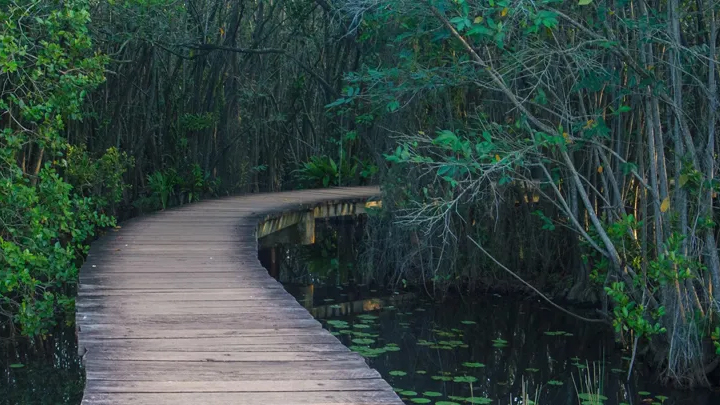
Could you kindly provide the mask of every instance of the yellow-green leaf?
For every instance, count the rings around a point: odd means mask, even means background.
[[[682,174],[679,179],[679,183],[681,187],[685,186],[686,185],[689,179],[687,175],[686,174]]]
[[[669,197],[666,197],[662,202],[660,208],[661,212],[667,212],[670,207],[670,201]]]
[[[578,4],[582,6],[591,4],[592,2],[592,0],[579,0]]]

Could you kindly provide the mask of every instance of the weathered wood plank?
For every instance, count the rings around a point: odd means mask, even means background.
[[[117,350],[109,351],[94,351],[91,346],[85,356],[89,359],[120,361],[175,361],[190,362],[194,361],[201,362],[243,362],[266,361],[281,361],[285,362],[300,361],[338,361],[355,360],[361,357],[354,352],[350,352],[345,347],[345,351],[331,352],[289,351],[231,352],[158,352]],[[337,346],[339,351],[343,346]]]
[[[281,380],[297,379],[318,380],[381,378],[378,372],[367,367],[364,360],[359,359],[354,361],[327,361],[323,362],[313,361],[273,362],[212,362],[114,361],[90,360],[86,362],[86,380],[139,381],[238,381],[263,380],[275,378]]]
[[[86,366],[87,382],[83,404],[181,404],[283,404],[402,404],[387,383],[358,354],[351,352],[326,330],[274,280],[269,277],[258,261],[256,231],[259,221],[275,221],[262,228],[264,233],[283,226],[303,216],[294,214],[285,217],[276,213],[291,210],[312,211],[321,215],[345,215],[362,209],[346,203],[315,207],[324,200],[364,199],[378,193],[374,188],[314,190],[218,199],[133,219],[108,232],[93,245],[81,271],[76,315],[80,348]]]
[[[360,405],[382,405],[386,404],[401,405],[402,403],[393,391],[335,391],[331,392],[270,392],[248,393],[112,393],[88,393],[83,397],[82,405],[175,405],[182,404],[223,405]]]
[[[381,379],[337,380],[320,381],[316,380],[271,380],[219,381],[127,381],[120,382],[101,380],[93,380],[88,382],[86,391],[90,393],[165,393],[234,392],[287,392],[350,391],[382,391],[387,389],[387,383]]]

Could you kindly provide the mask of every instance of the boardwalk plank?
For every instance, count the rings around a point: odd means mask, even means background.
[[[175,405],[182,404],[223,405],[351,405],[382,405],[387,404],[402,405],[402,403],[393,391],[336,391],[332,392],[267,392],[245,393],[105,393],[89,393],[83,398],[82,405]]]

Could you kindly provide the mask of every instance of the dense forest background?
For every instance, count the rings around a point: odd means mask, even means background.
[[[707,375],[719,365],[720,260],[718,256],[718,70],[718,3],[707,0],[598,1],[454,0],[191,0],[0,0],[0,307],[8,323],[27,336],[43,336],[62,315],[73,312],[73,291],[82,254],[96,231],[129,216],[222,195],[296,188],[381,183],[384,210],[370,220],[366,276],[389,283],[422,285],[436,296],[454,290],[533,288],[601,308],[601,321],[614,324],[620,343],[659,366],[664,380],[681,386],[710,385]]]

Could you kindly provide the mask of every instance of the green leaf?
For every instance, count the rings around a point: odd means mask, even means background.
[[[429,399],[425,398],[412,398],[410,401],[414,403],[424,404],[433,402]]]
[[[404,371],[398,370],[394,370],[389,372],[389,375],[394,376],[405,376],[408,374]]]
[[[469,397],[464,399],[466,401],[473,404],[489,404],[493,402],[493,400],[489,398],[483,397]]]
[[[438,397],[442,396],[442,393],[433,391],[426,391],[421,394],[428,397]]]
[[[579,0],[578,4],[582,6],[588,5],[592,3],[592,0]]]

